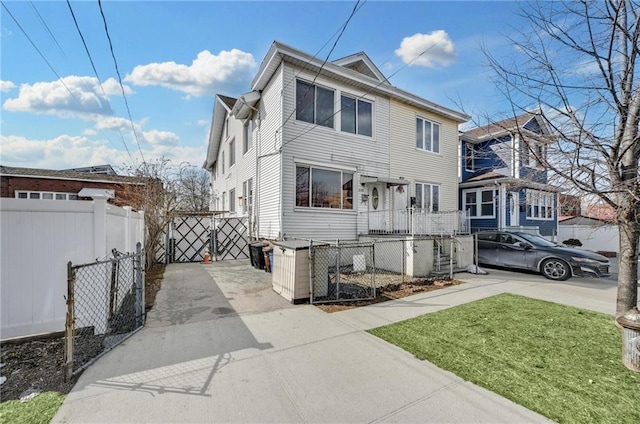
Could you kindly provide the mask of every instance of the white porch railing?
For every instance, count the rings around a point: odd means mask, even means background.
[[[470,218],[466,211],[454,211],[432,212],[412,208],[409,209],[369,211],[364,213],[368,214],[368,230],[369,234],[400,234],[423,235],[442,235],[465,234],[470,233]]]

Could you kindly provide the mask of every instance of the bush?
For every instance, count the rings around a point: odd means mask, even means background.
[[[581,247],[582,245],[582,243],[577,239],[572,238],[564,241],[562,243],[567,246],[577,247]]]

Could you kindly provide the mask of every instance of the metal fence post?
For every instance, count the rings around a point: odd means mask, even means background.
[[[65,331],[65,356],[66,378],[70,378],[73,372],[74,346],[73,347],[74,339],[74,290],[75,276],[71,261],[69,261],[67,265],[67,297],[66,301],[67,307]]]
[[[143,305],[142,303],[144,298],[143,295],[142,260],[142,247],[140,241],[136,245],[136,254],[134,258],[134,265],[135,297],[135,315],[136,328],[141,327],[143,322],[142,318],[143,314]]]

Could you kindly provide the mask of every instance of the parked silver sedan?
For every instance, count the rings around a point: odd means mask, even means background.
[[[548,279],[562,281],[574,276],[592,275],[599,277],[609,276],[609,259],[594,252],[560,246],[541,237],[528,233],[504,231],[484,231],[478,233],[478,260],[479,264],[530,270],[539,272]]]

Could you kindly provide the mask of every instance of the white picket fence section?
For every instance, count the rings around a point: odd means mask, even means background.
[[[108,204],[104,198],[91,201],[65,201],[3,198],[0,202],[0,312],[1,328],[0,339],[5,339],[64,330],[66,311],[65,297],[67,293],[67,263],[80,264],[87,263],[109,256],[113,247],[121,252],[134,252],[136,243],[144,240],[144,215],[133,211],[129,208],[121,208]]]

